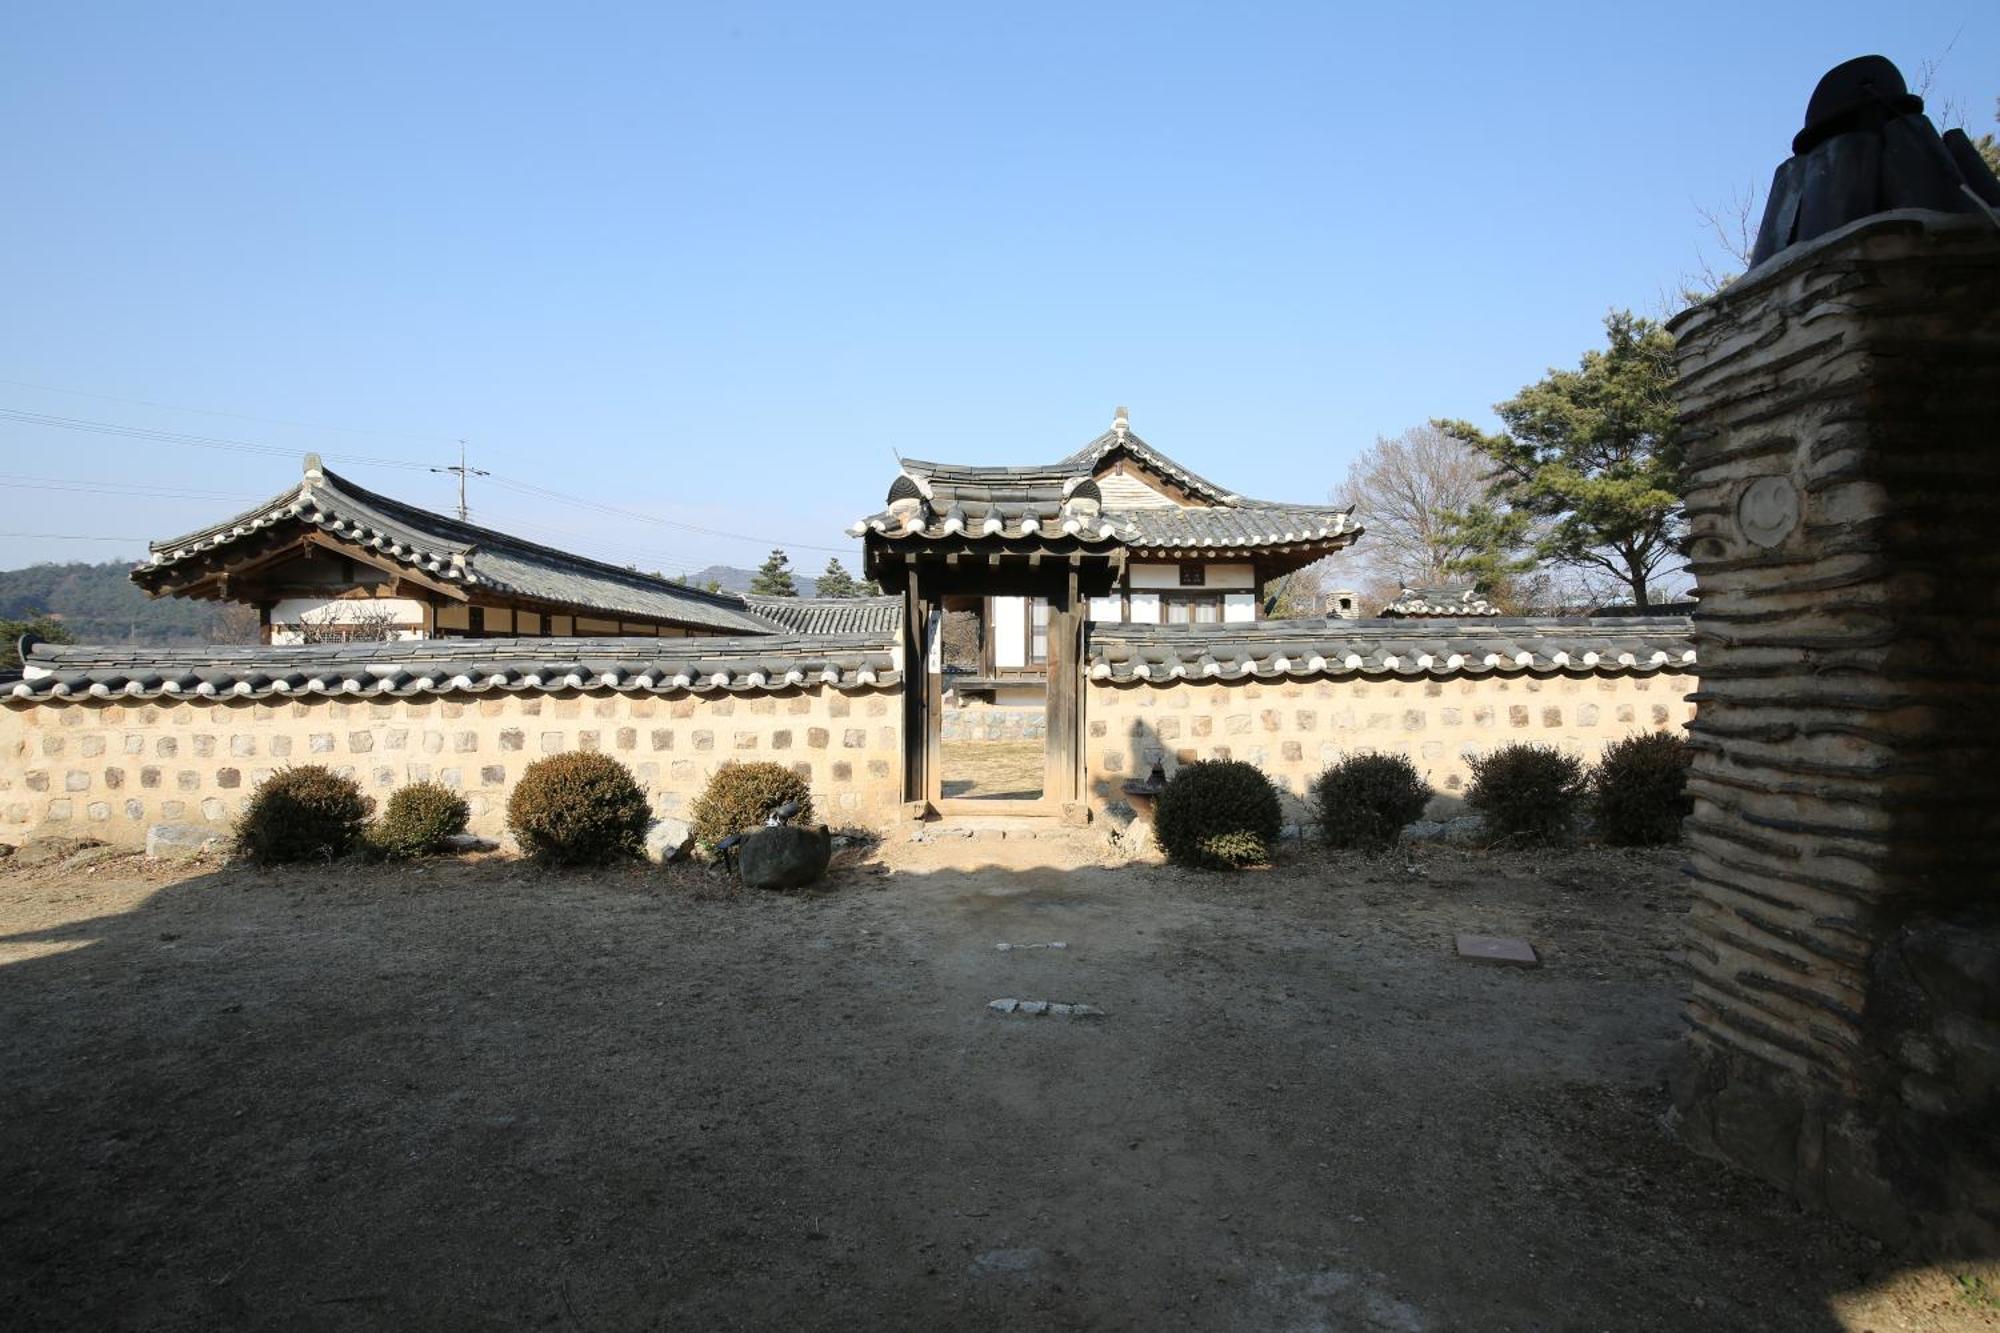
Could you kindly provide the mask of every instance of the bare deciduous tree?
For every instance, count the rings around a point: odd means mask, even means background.
[[[396,606],[376,600],[345,599],[303,614],[296,625],[303,643],[377,642],[391,640],[400,626]]]
[[[225,603],[219,608],[204,634],[207,642],[219,644],[254,644],[260,641],[262,631],[259,613],[255,607],[244,603]]]
[[[1393,438],[1380,438],[1350,466],[1343,499],[1354,503],[1365,534],[1352,550],[1355,559],[1347,568],[1331,571],[1331,582],[1353,587],[1363,595],[1364,612],[1371,614],[1406,586],[1443,586],[1465,577],[1459,572],[1466,559],[1479,553],[1449,516],[1469,510],[1484,501],[1491,465],[1474,451],[1428,424],[1414,427]]]

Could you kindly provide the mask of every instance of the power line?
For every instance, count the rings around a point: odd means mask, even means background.
[[[470,519],[467,501],[467,480],[469,476],[492,476],[490,471],[469,467],[466,456],[466,443],[462,438],[459,443],[459,462],[454,466],[433,466],[428,470],[433,473],[448,473],[457,475],[459,496],[457,508],[457,517],[462,524]]]
[[[247,414],[179,405],[138,398],[133,398],[4,378],[0,378],[0,384],[40,391],[83,397],[99,400],[244,421],[259,424],[436,443],[450,442],[448,437],[377,429],[336,426],[261,417]]]
[[[495,484],[520,493],[573,505],[606,514],[708,536],[749,542],[787,549],[822,551],[845,555],[853,554],[853,546],[838,547],[732,532],[671,520],[569,495],[532,484],[497,475],[492,478]]]
[[[66,540],[134,542],[145,543],[148,539],[142,537],[99,535],[37,533],[0,531],[0,538],[12,538],[42,540]]]
[[[0,488],[57,491],[143,498],[192,499],[238,502],[253,501],[260,498],[252,495],[185,488],[163,487],[89,479],[68,479],[0,474]]]
[[[262,456],[298,458],[299,450],[264,444],[0,407],[0,421],[5,421]],[[521,494],[626,519],[716,538],[784,548],[852,555],[852,546],[834,546],[739,533],[664,518],[563,493],[531,483],[490,473],[493,483]],[[356,455],[327,454],[323,456],[336,462],[422,471],[440,470],[426,463]]]
[[[0,407],[0,419],[24,424],[56,428],[264,456],[299,458],[301,450],[218,437],[198,435]],[[340,461],[364,465],[423,470],[429,465],[405,460],[353,455],[326,455]]]

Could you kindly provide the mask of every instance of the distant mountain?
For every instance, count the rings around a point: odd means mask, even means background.
[[[724,565],[712,565],[687,576],[687,583],[696,588],[706,588],[712,580],[724,591],[748,594],[756,571]],[[794,569],[791,575],[801,597],[815,596],[817,580]]]
[[[103,644],[126,643],[162,644],[213,641],[220,633],[224,603],[174,599],[151,599],[129,579],[130,562],[114,561],[97,564],[76,563],[42,564],[0,573],[0,620],[25,621],[48,615],[58,618],[79,642]]]

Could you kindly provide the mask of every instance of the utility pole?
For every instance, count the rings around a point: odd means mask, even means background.
[[[469,475],[488,476],[492,474],[487,470],[470,468],[467,464],[466,453],[466,441],[460,439],[460,463],[454,466],[430,467],[429,471],[436,473],[453,473],[458,477],[459,496],[457,508],[457,518],[462,522],[469,521],[466,484]]]

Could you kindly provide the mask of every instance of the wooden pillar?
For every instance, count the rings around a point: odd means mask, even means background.
[[[1081,823],[1085,816],[1081,803],[1080,772],[1080,742],[1083,671],[1083,613],[1079,598],[1078,573],[1073,564],[1068,573],[1065,591],[1051,599],[1048,633],[1044,801],[1061,809],[1066,820]]]
[[[903,793],[907,809],[921,819],[935,796],[938,764],[933,737],[936,705],[932,698],[938,679],[929,662],[929,604],[923,593],[917,566],[913,562],[905,564],[903,654],[905,666],[903,684]]]

